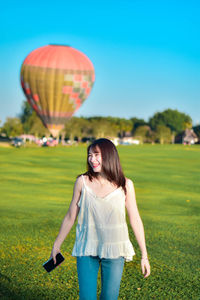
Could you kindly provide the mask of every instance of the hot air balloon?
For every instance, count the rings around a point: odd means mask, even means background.
[[[63,129],[65,123],[79,108],[89,95],[94,83],[95,76],[93,64],[85,54],[69,46],[57,45],[50,45],[41,47],[31,52],[25,59],[21,68],[21,85],[29,103],[41,119],[43,123],[54,137],[58,136],[60,130]]]

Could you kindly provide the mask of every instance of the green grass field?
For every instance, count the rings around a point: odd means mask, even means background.
[[[41,148],[0,148],[1,178],[0,185],[1,231],[0,246],[1,274],[0,299],[29,299],[78,299],[78,282],[76,268],[76,259],[71,254],[75,238],[75,225],[61,247],[61,252],[66,258],[63,264],[48,275],[41,265],[49,258],[53,243],[58,233],[62,220],[68,209],[72,194],[73,184],[77,175],[85,171],[86,161],[86,146],[74,146],[73,147]],[[145,229],[146,243],[151,265],[151,275],[144,280],[140,267],[140,251],[130,226],[129,227],[130,238],[136,251],[133,261],[125,264],[122,280],[119,299],[200,299],[199,284],[199,216],[200,180],[200,146],[164,145],[141,145],[139,146],[122,146],[118,148],[125,175],[134,181],[138,205]],[[98,282],[98,295],[100,286],[100,276]]]

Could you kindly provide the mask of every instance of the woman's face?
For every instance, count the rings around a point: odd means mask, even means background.
[[[88,162],[89,164],[92,168],[94,172],[101,172],[102,164],[102,158],[100,150],[97,146],[95,149],[91,149],[91,147],[88,154]]]

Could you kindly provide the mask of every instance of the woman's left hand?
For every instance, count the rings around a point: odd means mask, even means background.
[[[141,261],[141,265],[142,273],[144,274],[144,278],[148,277],[150,274],[150,266],[148,258],[142,258]]]

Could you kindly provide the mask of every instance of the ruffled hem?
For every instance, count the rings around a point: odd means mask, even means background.
[[[130,241],[123,242],[117,243],[107,243],[101,244],[97,241],[93,241],[84,245],[81,243],[75,242],[75,244],[72,252],[72,256],[98,256],[101,258],[117,258],[121,256],[124,257],[126,262],[131,262],[135,253],[134,249]]]

